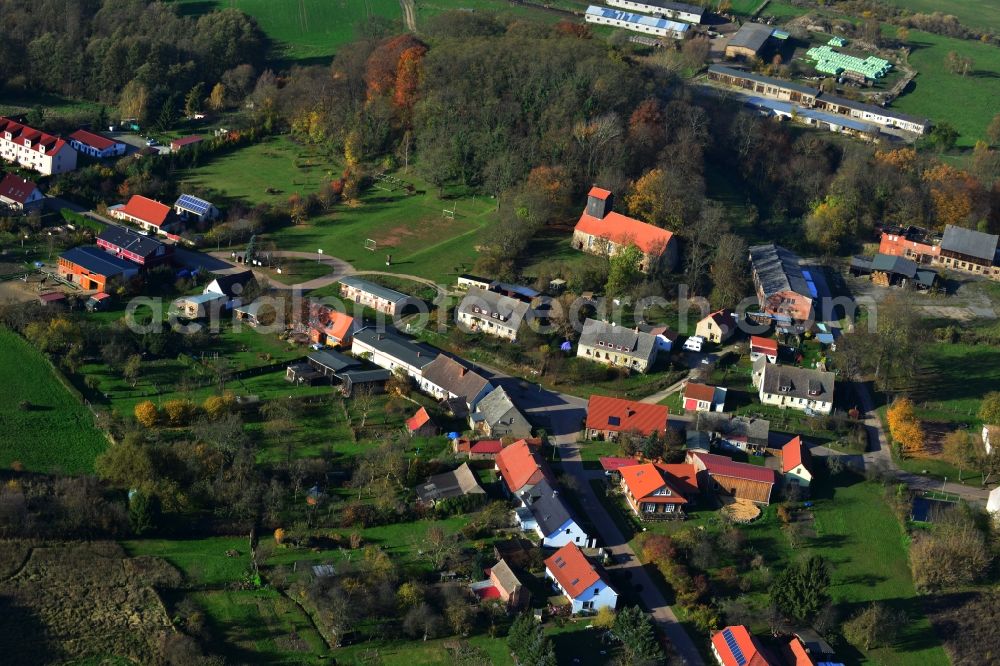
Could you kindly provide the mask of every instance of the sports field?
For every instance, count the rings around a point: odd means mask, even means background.
[[[417,177],[412,167],[409,174],[396,172],[395,177],[413,187],[415,193],[409,194],[401,187],[376,183],[364,192],[358,204],[338,203],[331,212],[300,225],[285,227],[266,236],[276,244],[276,249],[312,252],[322,249],[325,254],[346,260],[360,270],[386,270],[385,255],[392,254],[392,271],[451,283],[458,274],[469,271],[476,258],[475,248],[482,228],[495,218],[495,202],[488,198],[469,196],[459,190],[445,191],[445,198],[439,198],[437,189]],[[183,174],[183,182],[216,191],[224,198],[240,199],[248,204],[285,202],[294,193],[305,195],[317,191],[322,183],[340,176],[342,168],[340,164],[310,147],[298,146],[285,137],[278,137],[240,149]],[[365,250],[367,239],[375,240],[375,251]]]
[[[92,415],[57,378],[43,356],[10,330],[0,328],[0,411],[0,467],[9,468],[14,461],[19,461],[27,470],[46,472],[64,471],[68,473],[92,471],[94,459],[106,445],[106,439],[95,426]]]
[[[914,30],[910,34],[911,54],[908,61],[919,73],[909,91],[893,102],[892,107],[906,113],[928,117],[937,122],[949,122],[960,132],[958,146],[971,147],[983,134],[992,117],[998,110],[997,100],[1000,100],[1000,49],[980,42],[944,37]],[[967,77],[949,73],[945,66],[945,59],[952,50],[973,60],[973,70]]]

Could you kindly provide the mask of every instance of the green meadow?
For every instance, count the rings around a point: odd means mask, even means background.
[[[0,406],[0,467],[8,468],[16,461],[30,471],[78,473],[92,471],[94,460],[107,444],[106,439],[95,426],[92,414],[55,375],[52,368],[41,353],[12,331],[0,328]]]

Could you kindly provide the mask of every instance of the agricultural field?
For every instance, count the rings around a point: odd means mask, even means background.
[[[266,240],[274,242],[276,250],[315,252],[322,248],[325,254],[346,260],[359,270],[386,270],[385,255],[392,254],[391,271],[423,277],[446,283],[454,282],[455,276],[471,269],[476,257],[475,246],[481,229],[495,218],[495,202],[489,198],[470,196],[458,189],[445,191],[444,198],[439,198],[437,189],[421,180],[412,171],[408,174],[396,172],[395,177],[415,188],[412,195],[400,186],[376,184],[366,190],[357,204],[340,203],[328,214],[267,234]],[[322,183],[341,176],[339,162],[296,144],[283,136],[235,151],[183,174],[182,182],[210,189],[229,199],[239,199],[248,204],[284,202],[293,193],[308,194],[318,191]],[[366,250],[365,243],[369,238],[377,242],[375,251]]]
[[[95,426],[93,415],[56,376],[52,368],[43,356],[15,333],[0,328],[0,384],[4,387],[0,394],[0,466],[8,468],[16,461],[29,471],[78,473],[92,470],[94,460],[107,444],[106,439]]]
[[[891,4],[913,12],[930,14],[936,12],[955,16],[963,24],[973,30],[989,28],[1000,31],[1000,5],[993,0],[889,0]]]
[[[0,115],[13,115],[26,113],[37,107],[42,107],[46,114],[61,115],[87,111],[95,111],[101,108],[99,104],[91,101],[70,99],[56,94],[34,91],[14,91],[4,90],[4,95],[0,103]]]
[[[174,0],[181,14],[200,15],[216,9],[235,8],[256,18],[262,29],[275,43],[277,59],[300,64],[329,60],[339,47],[358,38],[358,29],[367,16],[373,16],[397,22],[402,29],[402,12],[398,0],[296,0]]]
[[[958,146],[968,148],[984,136],[986,127],[997,110],[996,100],[1000,98],[1000,79],[996,74],[1000,69],[1000,49],[980,42],[944,37],[911,29],[909,43],[912,50],[908,63],[919,72],[908,91],[893,102],[892,107],[897,110],[914,115],[930,117],[934,121],[951,123],[959,132]],[[967,77],[949,73],[945,66],[946,55],[952,51],[972,59],[974,68]],[[953,100],[962,100],[962,104],[955,104]]]
[[[89,659],[94,663],[141,663],[145,657],[156,652],[163,632],[169,631],[170,619],[154,587],[177,585],[178,572],[157,557],[130,559],[117,544],[110,542],[84,543],[43,544],[29,548],[5,543],[1,556],[7,576],[0,583],[0,594],[4,599],[4,612],[0,618],[0,639],[5,647],[5,660],[9,663],[64,663],[76,659]],[[8,567],[12,547],[22,549],[18,554],[22,563],[18,568]]]

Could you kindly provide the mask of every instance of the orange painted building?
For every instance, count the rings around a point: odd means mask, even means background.
[[[106,291],[108,282],[113,278],[129,279],[138,274],[140,266],[114,256],[94,247],[75,247],[60,255],[58,262],[58,272],[59,276],[78,285],[84,290]]]

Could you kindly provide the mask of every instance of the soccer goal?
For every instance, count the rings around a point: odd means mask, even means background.
[[[377,248],[376,240],[372,239],[366,239],[364,246],[367,251],[375,252]]]
[[[442,209],[442,214],[444,218],[453,219],[455,219],[455,210],[453,209],[450,210],[446,209]]]

